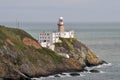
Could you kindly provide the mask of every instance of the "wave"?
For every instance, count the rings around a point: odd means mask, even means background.
[[[105,73],[107,72],[101,71],[99,72],[101,73]]]
[[[47,77],[35,78],[33,79],[36,80],[43,80],[51,78],[60,77],[60,78],[69,77],[77,76],[82,77],[86,75],[82,74],[80,73],[82,72],[75,72],[73,73],[65,73],[59,74],[51,75]],[[76,75],[71,75],[71,74],[75,74]],[[80,75],[77,75],[78,74]]]
[[[31,80],[42,80],[46,79],[42,77],[40,78],[31,78]]]
[[[62,74],[55,74],[55,75],[51,75],[47,77],[33,78],[31,80],[45,80],[45,79],[54,78],[56,77],[64,78],[64,77],[73,77],[71,74],[71,73],[62,73]],[[80,72],[78,73],[78,72],[75,72],[75,73],[80,74],[79,77],[83,77],[83,76],[86,76],[84,74],[81,74]],[[77,76],[78,76],[78,75]]]
[[[104,64],[92,67],[88,67],[84,68],[88,70],[87,71],[81,72],[74,72],[70,73],[72,72],[68,73],[64,73],[66,72],[59,74],[51,75],[47,77],[33,78],[31,79],[34,80],[45,80],[46,78],[50,79],[49,78],[62,77],[74,77],[70,74],[78,74],[74,76],[77,76],[82,77],[86,76],[86,73],[106,73],[106,72],[98,70],[97,69],[108,66],[112,66],[112,64],[110,63],[106,64]],[[97,70],[99,72],[91,72],[91,70]]]
[[[112,66],[112,63],[107,63],[109,64],[104,64],[96,66],[96,68],[100,68],[108,66]]]
[[[47,77],[34,78],[31,79],[34,80],[44,80],[49,79],[52,78],[50,79],[58,77],[59,78],[70,77],[74,77],[74,76],[70,75],[73,73],[63,73],[61,74],[59,74],[51,75]],[[79,74],[81,75],[77,76],[79,75],[75,76],[76,77],[78,76],[79,77],[83,77],[87,75],[86,73],[90,73],[90,74],[95,72],[86,71],[88,72],[74,72],[74,73]],[[99,71],[99,73],[106,73],[103,71]]]
[[[67,76],[65,77],[70,77],[70,73],[63,73],[61,74]]]
[[[97,73],[106,73],[106,72],[98,70],[98,72],[90,72],[92,71],[82,72],[84,74],[88,73],[86,74]]]
[[[107,65],[106,63],[101,65],[90,67],[89,67],[84,68],[88,70],[88,71],[96,68],[100,68],[105,67],[112,66],[112,63],[108,63]]]
[[[104,67],[112,66],[112,63],[107,63],[109,64],[104,64],[92,67],[87,67],[85,68],[87,71],[82,72],[86,74],[87,73],[106,73],[106,72],[99,70],[102,69]]]

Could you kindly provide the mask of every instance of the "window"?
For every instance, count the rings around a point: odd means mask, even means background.
[[[49,35],[49,33],[46,34]]]
[[[45,42],[46,42],[46,40],[42,41]]]

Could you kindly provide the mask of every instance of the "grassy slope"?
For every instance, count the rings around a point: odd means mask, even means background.
[[[3,40],[10,39],[16,46],[17,47],[22,47],[25,45],[22,43],[22,39],[25,37],[28,37],[34,39],[35,40],[33,37],[24,31],[16,28],[9,28],[4,26],[0,26],[0,43],[3,43],[5,41]]]
[[[23,53],[24,53],[26,54],[24,54],[26,58],[27,57],[29,60],[30,61],[33,63],[34,62],[35,64],[38,59],[44,61],[48,62],[46,61],[48,60],[44,60],[44,57],[43,59],[39,54],[45,54],[44,55],[43,57],[46,55],[46,56],[51,58],[56,63],[58,63],[62,61],[62,57],[57,55],[56,53],[48,49],[44,48],[40,49],[36,49],[33,47],[29,47],[24,44],[22,40],[23,40],[24,37],[32,38],[31,39],[36,41],[34,38],[23,30],[15,28],[9,28],[4,26],[0,26],[0,46],[6,45],[5,44],[6,39],[10,39],[11,41],[14,45],[15,46],[9,45],[7,46],[14,48],[15,51],[18,50]],[[33,53],[40,53],[35,55],[33,57],[32,54]],[[30,51],[27,51],[30,53],[25,53],[25,50],[25,49]],[[18,59],[22,57],[20,57],[16,59],[18,60],[16,61],[20,62],[20,59]]]
[[[74,50],[73,42],[78,41],[76,38],[61,38],[59,39],[63,42],[61,43],[55,43],[55,46],[58,47],[63,47],[68,50]]]

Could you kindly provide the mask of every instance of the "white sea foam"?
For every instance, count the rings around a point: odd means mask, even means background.
[[[110,63],[106,64],[104,64],[96,66],[90,67],[86,67],[85,69],[89,70],[87,71],[97,68],[101,68],[107,66],[112,66],[112,64]]]
[[[62,73],[64,76],[69,77],[70,77],[70,74],[68,73]]]
[[[101,73],[105,73],[107,72],[101,71],[99,72]]]
[[[51,75],[47,77],[44,78],[55,78],[56,76],[61,77],[70,77],[69,73],[62,73],[64,74],[59,74]]]
[[[84,68],[87,69],[89,71],[96,68],[96,66],[92,67],[88,67]]]
[[[107,63],[109,64],[104,64],[102,65],[108,66],[112,66],[112,63]]]
[[[52,75],[47,77],[51,78],[54,78],[56,76]]]
[[[96,69],[94,70],[102,68],[103,67],[112,66],[112,64],[110,63],[107,64],[104,64],[96,66],[90,67],[86,67],[86,68],[88,71],[86,72],[82,72],[85,73],[93,73],[91,72],[90,71],[91,70]],[[105,73],[107,72],[101,71],[99,70],[99,73]]]
[[[82,74],[79,76],[83,77],[86,75]]]
[[[93,73],[89,71],[87,72],[84,73]]]
[[[44,80],[46,78],[42,77],[40,78],[31,78],[31,80]]]
[[[55,78],[55,76],[59,76],[59,77],[74,77],[70,75],[72,73],[62,73],[62,74],[55,74],[55,75],[51,75],[52,76],[44,77],[44,78],[48,78],[49,79],[49,78]],[[81,72],[78,73],[79,74],[81,75],[79,77],[82,77],[85,76],[84,74],[81,74]],[[77,73],[77,72],[76,72]],[[38,80],[39,80],[39,79]]]
[[[107,66],[112,66],[112,64],[111,63],[105,64],[104,64],[92,67],[86,67],[86,68],[88,71],[86,72],[81,72],[77,74],[80,74],[81,77],[85,76],[84,73],[93,73],[91,72],[90,71],[91,70],[97,68],[101,68]],[[55,78],[56,75],[60,77],[73,77],[69,74],[71,73],[61,73],[63,74],[59,74],[51,75],[47,77],[36,78],[32,78],[32,80],[44,80],[46,78]],[[105,73],[107,72],[101,71],[98,73]],[[76,71],[76,73],[77,73],[77,72]],[[84,74],[81,74],[82,73]]]
[[[106,64],[104,64],[96,66],[96,68],[101,68],[107,66],[112,66],[112,64],[110,63]]]

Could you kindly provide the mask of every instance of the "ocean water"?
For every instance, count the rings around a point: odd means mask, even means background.
[[[110,64],[106,65],[102,65],[90,68],[86,68],[89,69],[95,69],[100,71],[100,73],[81,72],[77,72],[81,75],[79,76],[70,76],[69,73],[64,73],[67,75],[63,75],[57,74],[61,76],[62,77],[54,77],[54,75],[52,75],[48,77],[37,78],[37,80],[120,80],[120,23],[66,23],[65,25],[65,29],[68,30],[74,30],[75,32],[75,37],[76,37],[82,42],[85,44],[92,50],[102,59],[108,62]],[[38,36],[39,32],[44,31],[55,31],[57,30],[57,26],[56,23],[22,23],[19,28],[23,29],[29,33],[35,38],[38,39]],[[12,23],[4,23],[3,25],[11,26],[12,27],[16,26],[16,24]]]

